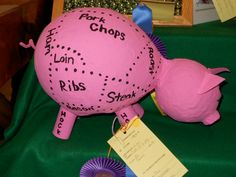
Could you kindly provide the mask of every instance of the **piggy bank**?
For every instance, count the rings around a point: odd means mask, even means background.
[[[192,80],[190,84],[194,83],[195,85],[188,89],[187,88],[188,96],[181,99],[186,103],[179,106],[172,105],[179,100],[172,100],[171,94],[178,95],[178,92],[182,92],[182,84],[187,82],[181,76],[182,69],[175,70],[167,73],[172,67],[162,54],[157,45],[141,28],[121,14],[109,9],[99,8],[79,8],[65,13],[47,25],[41,34],[37,42],[35,49],[35,68],[38,79],[42,87],[48,95],[60,105],[60,108],[53,132],[54,135],[62,139],[68,139],[75,121],[78,116],[84,116],[93,114],[108,113],[115,113],[121,125],[126,124],[131,119],[137,115],[143,115],[143,110],[137,103],[140,99],[155,89],[158,93],[162,108],[165,112],[177,120],[184,121],[202,121],[198,119],[204,115],[192,113],[196,109],[200,111],[202,107],[192,107],[186,104],[192,101],[191,97],[196,94],[191,88],[201,88],[201,79],[207,82],[204,78],[207,71],[202,71],[197,80]],[[201,99],[196,101],[196,105],[209,99],[209,102],[214,102],[214,105],[218,104],[219,91],[215,89],[207,91],[215,93],[208,95],[203,92]],[[169,79],[175,79],[165,75],[176,75],[175,71],[180,72],[173,85],[167,85]],[[204,109],[216,110],[216,106],[211,106],[208,104]],[[198,69],[192,71],[183,69],[185,72],[193,72],[198,75]],[[186,112],[182,111],[182,106],[189,110]],[[165,91],[175,89],[175,93]],[[171,114],[176,111],[182,112],[179,114]],[[167,97],[166,101],[164,101],[163,97]],[[182,68],[186,67],[184,63]],[[165,102],[174,102],[170,104]]]

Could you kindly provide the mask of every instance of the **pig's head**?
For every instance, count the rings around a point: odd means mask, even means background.
[[[164,62],[160,77],[156,89],[157,94],[156,98],[161,108],[168,115],[174,119],[178,121],[185,122],[202,122],[206,125],[210,125],[216,121],[220,118],[220,114],[217,110],[218,105],[221,95],[219,85],[225,79],[215,74],[224,71],[228,71],[228,69],[224,68],[207,69],[207,68],[195,61],[186,59],[179,59],[169,60],[163,59]]]

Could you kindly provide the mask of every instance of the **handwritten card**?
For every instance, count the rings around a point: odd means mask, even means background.
[[[127,126],[126,130],[119,130],[108,142],[111,146],[138,177],[157,177],[161,176],[170,177],[182,177],[188,170],[181,163],[153,133],[140,119],[136,117]]]
[[[213,0],[214,5],[221,21],[222,22],[226,21],[232,18],[236,17],[236,0]]]

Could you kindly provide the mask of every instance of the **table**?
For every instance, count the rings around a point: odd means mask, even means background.
[[[236,113],[235,104],[236,96],[235,92],[236,88],[235,76],[236,70],[236,52],[235,48],[236,44],[236,21],[232,21],[225,23],[220,23],[219,21],[190,27],[181,27],[157,28],[154,33],[160,36],[162,40],[166,43],[168,53],[168,57],[183,57],[195,59],[208,67],[228,67],[232,72],[220,74],[227,79],[221,89],[223,96],[219,109],[221,114],[221,120],[210,127],[199,123],[189,124],[177,122],[167,117],[162,117],[154,105],[149,95],[139,103],[145,108],[145,114],[142,120],[161,140],[177,157],[189,170],[185,177],[213,177],[218,176],[231,177],[236,176],[236,131],[235,127],[236,121]],[[59,107],[59,106],[46,95],[39,84],[34,70],[33,59],[26,72],[22,82],[15,109],[12,123],[8,130],[5,132],[6,140],[0,147],[0,173],[5,177],[23,176],[32,177],[49,177],[53,176],[62,177],[66,176],[75,177],[79,176],[81,166],[87,161],[92,158],[100,156],[106,156],[109,148],[106,142],[111,136],[111,125],[115,114],[109,114],[95,115],[77,120],[69,140],[65,141],[56,138],[51,134]],[[111,158],[119,159],[116,153],[112,150]]]

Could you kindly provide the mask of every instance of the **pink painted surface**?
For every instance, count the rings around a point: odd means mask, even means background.
[[[155,88],[158,93],[158,101],[163,110],[174,119],[186,122],[193,122],[200,121],[206,124],[213,123],[219,116],[216,110],[220,96],[218,84],[224,80],[218,76],[211,74],[209,70],[198,63],[191,60],[179,59],[181,60],[168,60],[162,57],[159,51],[146,34],[134,23],[122,15],[112,10],[99,8],[84,8],[80,9],[76,9],[64,14],[49,24],[43,31],[35,47],[35,69],[40,83],[47,94],[58,103],[61,107],[54,130],[54,135],[63,139],[68,139],[75,120],[77,116],[81,116],[102,113],[110,113],[115,112],[122,126],[136,115],[143,115],[143,111],[140,105],[136,104],[139,100]],[[219,70],[212,70],[216,74]],[[67,116],[62,117],[61,112]],[[211,88],[207,89],[210,82]],[[197,78],[192,79],[191,75]]]

